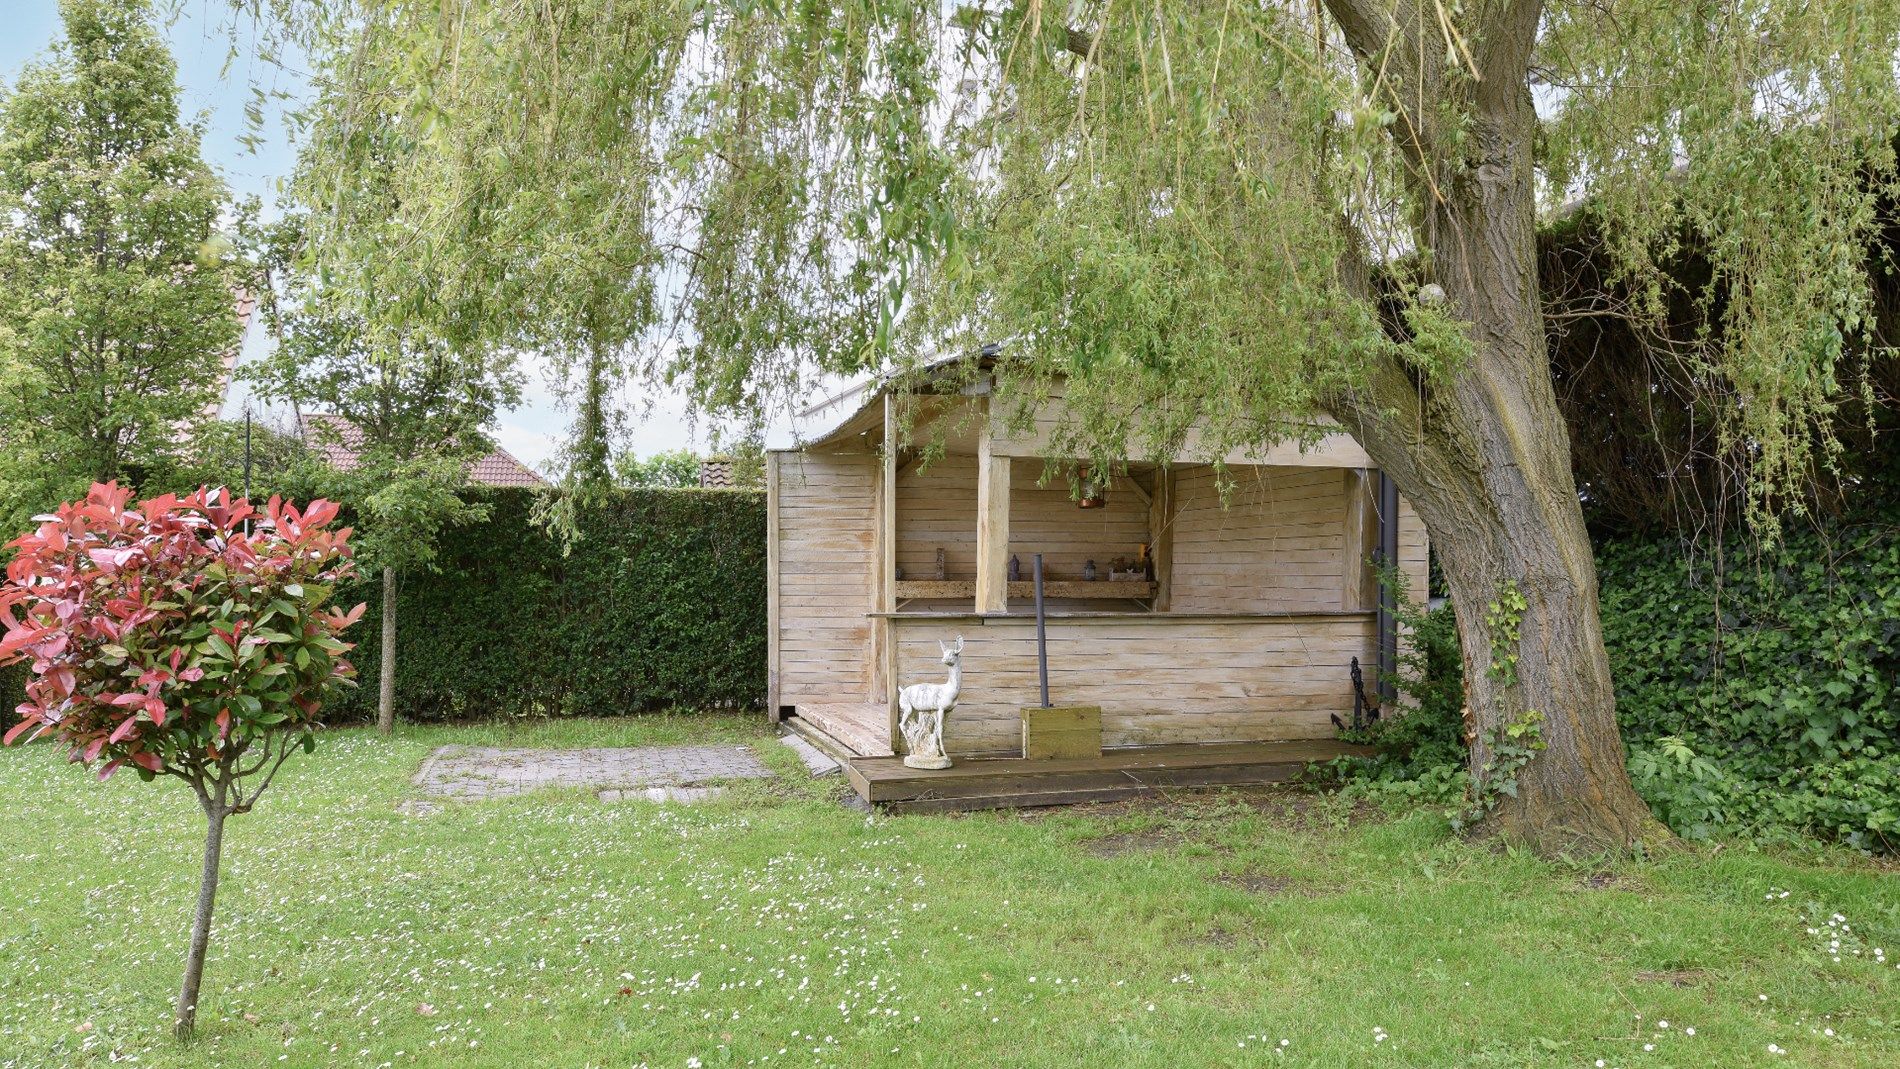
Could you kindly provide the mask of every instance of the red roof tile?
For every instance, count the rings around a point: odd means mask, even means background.
[[[357,465],[363,437],[361,429],[342,417],[327,413],[299,413],[299,430],[303,441],[333,467],[341,471],[352,471]],[[471,482],[488,486],[533,487],[545,485],[545,480],[498,445],[494,450],[471,465],[468,475]]]

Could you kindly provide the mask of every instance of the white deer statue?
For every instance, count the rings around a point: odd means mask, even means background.
[[[903,760],[906,766],[923,769],[941,769],[951,767],[952,761],[945,755],[942,738],[945,716],[954,709],[960,690],[961,676],[960,657],[963,650],[963,638],[959,634],[954,647],[941,642],[942,662],[949,670],[947,681],[941,684],[919,683],[904,687],[899,692],[899,727],[904,737],[908,752]]]

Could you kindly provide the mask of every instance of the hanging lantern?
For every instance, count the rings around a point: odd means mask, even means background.
[[[1086,467],[1081,470],[1080,481],[1080,494],[1077,507],[1084,509],[1097,509],[1106,507],[1107,479],[1103,477],[1094,469]]]

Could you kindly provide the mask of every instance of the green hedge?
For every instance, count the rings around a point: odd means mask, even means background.
[[[24,690],[28,674],[28,666],[24,663],[0,667],[0,725],[9,730],[18,720],[14,713],[14,708],[24,700]]]
[[[562,544],[532,520],[533,490],[479,490],[491,508],[488,520],[445,531],[435,571],[407,574],[400,578],[396,683],[398,715],[406,719],[431,720],[498,715],[614,715],[662,707],[761,708],[765,690],[766,526],[762,493],[669,488],[620,491],[577,517],[581,536],[564,556]],[[380,585],[367,573],[344,598],[369,602],[370,610],[353,631],[361,684],[336,705],[332,721],[374,716],[379,665]]]
[[[397,709],[403,719],[438,720],[501,715],[614,715],[658,708],[762,708],[766,683],[766,523],[763,493],[731,490],[649,489],[618,491],[577,518],[582,537],[569,550],[533,520],[534,490],[485,488],[474,493],[491,507],[488,520],[443,532],[436,571],[404,575],[399,586]],[[365,600],[370,609],[347,637],[356,642],[360,687],[346,691],[325,719],[336,722],[374,717],[380,656],[380,582],[366,573],[354,589],[338,592],[345,605]],[[22,695],[25,667],[0,667],[5,724]]]
[[[1890,508],[1886,516],[1795,530],[1771,554],[1736,538],[1718,563],[1710,548],[1670,538],[1608,542],[1597,553],[1604,633],[1633,782],[1660,819],[1686,838],[1824,838],[1887,854],[1900,850],[1900,510]],[[1449,608],[1407,618],[1419,638],[1400,681],[1409,713],[1378,724],[1362,738],[1381,747],[1378,757],[1338,768],[1365,792],[1450,803],[1464,793],[1461,658]]]
[[[1893,510],[1874,521],[1795,529],[1772,555],[1752,554],[1744,543],[1731,544],[1720,570],[1708,547],[1689,553],[1678,539],[1611,543],[1598,551],[1604,627],[1631,769],[1638,788],[1665,822],[1689,837],[1787,830],[1833,838],[1867,849],[1900,849],[1900,529]]]

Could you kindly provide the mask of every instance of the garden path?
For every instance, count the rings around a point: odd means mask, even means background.
[[[705,790],[686,790],[690,785],[733,779],[763,778],[772,775],[749,747],[738,745],[708,745],[618,748],[538,749],[454,745],[437,748],[424,763],[412,781],[424,796],[469,800],[515,795],[546,787],[583,788],[599,792],[604,801],[650,796],[657,800],[692,801],[710,796]]]

